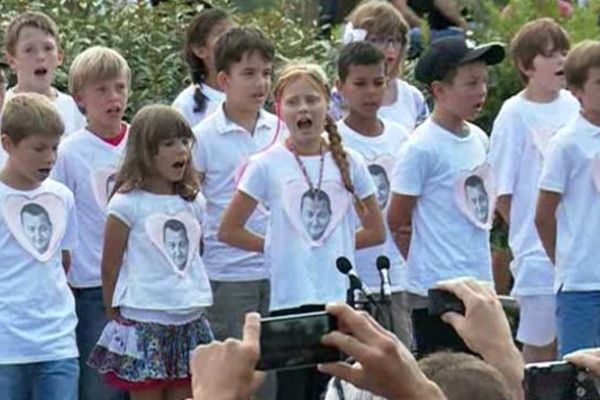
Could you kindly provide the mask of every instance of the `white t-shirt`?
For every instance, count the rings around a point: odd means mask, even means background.
[[[442,128],[429,118],[417,128],[409,140],[402,147],[394,171],[392,191],[398,194],[418,197],[412,213],[412,234],[407,262],[408,268],[408,291],[423,296],[440,280],[468,276],[487,281],[492,281],[489,235],[495,200],[493,182],[485,163],[487,137],[481,129],[469,123],[469,135],[460,137]],[[482,201],[480,207],[470,206],[468,180],[476,180],[480,183]],[[483,210],[483,223],[477,222],[478,210]]]
[[[223,213],[231,201],[235,192],[240,173],[245,167],[250,156],[265,149],[283,137],[281,133],[276,137],[277,118],[271,114],[261,110],[253,135],[227,118],[221,106],[193,129],[197,143],[194,159],[197,169],[206,176],[201,188],[207,201],[207,210],[204,240],[204,252],[203,256],[210,279],[217,281],[243,281],[265,279],[269,276],[262,254],[242,250],[225,244],[216,238]],[[265,233],[267,217],[266,209],[260,208],[255,211],[248,222],[247,228],[261,235]]]
[[[384,129],[380,135],[373,137],[363,135],[350,128],[342,119],[337,124],[339,132],[343,139],[343,145],[359,153],[364,159],[376,188],[376,197],[381,210],[385,214],[391,195],[391,188],[390,181],[397,156],[401,146],[409,137],[408,130],[401,125],[382,118]],[[355,259],[357,272],[365,284],[372,290],[379,290],[381,281],[376,265],[377,256],[386,255],[390,260],[390,268],[389,273],[393,292],[406,289],[407,271],[406,264],[398,249],[386,223],[386,242],[382,245],[375,246],[355,251]]]
[[[72,134],[60,143],[57,160],[52,172],[52,177],[68,186],[74,194],[78,221],[80,238],[79,243],[72,255],[72,264],[68,274],[69,283],[74,287],[81,288],[98,287],[102,285],[101,272],[100,268],[102,255],[103,241],[106,218],[106,207],[116,179],[117,166],[121,159],[126,145],[126,136],[116,147],[110,144],[85,128]]]
[[[522,92],[508,99],[503,105],[495,121],[491,137],[491,144],[488,159],[497,179],[498,195],[512,195],[509,230],[509,243],[514,256],[510,267],[515,280],[512,295],[535,295],[552,294],[554,279],[553,267],[542,246],[534,222],[539,180],[547,145],[552,136],[570,120],[576,117],[580,106],[578,101],[567,91],[563,90],[555,101],[548,103],[535,103],[527,100]]]
[[[417,88],[400,79],[396,79],[389,84],[395,84],[397,89],[397,96],[395,102],[389,105],[382,106],[378,111],[378,117],[385,119],[401,124],[411,132],[428,116],[429,110],[423,95]],[[337,120],[342,119],[345,115],[345,108],[344,101],[340,93],[335,88],[332,93],[332,99],[330,113]]]
[[[541,177],[540,189],[562,194],[557,213],[556,266],[555,292],[562,287],[562,291],[596,291],[600,290],[600,234],[600,126],[594,125],[580,116],[561,129],[551,141],[545,161]]]
[[[61,250],[70,250],[77,245],[77,226],[73,195],[65,186],[51,179],[45,179],[38,188],[30,191],[16,190],[0,183],[0,245],[3,261],[0,270],[0,364],[20,364],[58,360],[78,356],[75,334],[77,322],[73,296],[68,286],[63,267]]]
[[[208,115],[214,111],[225,99],[225,94],[207,85],[202,85],[202,92],[206,99],[206,107],[204,111],[199,111],[196,103],[194,99],[194,94],[198,86],[194,84],[192,84],[178,94],[172,105],[176,109],[181,112],[192,128],[204,119]]]
[[[199,193],[194,201],[187,201],[177,195],[159,195],[140,190],[133,190],[127,193],[117,193],[110,200],[108,206],[108,214],[117,218],[129,227],[127,249],[120,269],[112,303],[116,307],[122,306],[142,310],[165,311],[186,311],[212,305],[212,295],[210,286],[199,251],[200,240],[202,235],[201,226],[205,203],[203,196]]]
[[[309,304],[322,304],[333,301],[344,301],[348,279],[336,269],[337,257],[346,256],[354,266],[355,232],[356,222],[352,212],[353,197],[343,186],[339,170],[329,151],[325,154],[322,184],[317,196],[310,196],[309,187],[293,154],[282,144],[278,143],[267,150],[253,157],[240,181],[239,190],[249,195],[270,210],[264,252],[266,267],[271,271],[271,287],[270,310],[287,309]],[[367,169],[358,154],[348,151],[351,177],[359,198],[363,199],[374,194],[375,189]],[[300,157],[315,188],[319,179],[320,159],[319,155]]]

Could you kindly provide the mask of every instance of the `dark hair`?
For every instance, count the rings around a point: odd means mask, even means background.
[[[177,232],[183,232],[186,238],[187,238],[187,232],[184,224],[180,221],[176,219],[168,219],[164,225],[163,230],[163,237],[165,234],[167,229]]]
[[[331,202],[327,193],[320,189],[314,190],[309,189],[302,195],[301,200],[301,209],[305,199],[309,199],[316,203],[325,202],[327,206],[327,209],[330,214],[332,213]]]
[[[387,174],[382,166],[376,164],[372,164],[368,166],[368,170],[371,175],[384,175],[386,178],[387,181]]]
[[[238,27],[230,30],[219,38],[215,47],[215,64],[217,72],[229,72],[231,64],[240,62],[245,55],[257,52],[267,61],[272,62],[275,56],[275,49],[272,43],[260,30],[249,27]]]
[[[212,8],[204,10],[191,21],[186,30],[184,41],[184,57],[190,71],[192,82],[197,86],[194,95],[194,100],[196,104],[194,112],[204,112],[207,105],[207,98],[202,92],[201,86],[205,79],[208,72],[208,68],[202,59],[198,58],[193,51],[194,47],[201,46],[205,46],[214,26],[224,20],[228,20],[229,16],[224,10],[216,8]]]
[[[485,186],[482,178],[477,175],[470,175],[465,181],[465,188],[468,187],[477,187],[481,186],[485,191]]]
[[[342,82],[346,80],[351,66],[367,66],[383,64],[385,67],[385,55],[379,48],[370,42],[362,41],[348,43],[342,48],[339,54],[337,63],[338,75],[339,78]]]
[[[41,215],[45,217],[49,220],[49,216],[46,210],[40,205],[36,203],[27,203],[21,210],[20,214],[22,215],[26,213],[36,216]]]

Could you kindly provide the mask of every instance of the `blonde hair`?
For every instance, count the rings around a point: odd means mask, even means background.
[[[117,192],[125,193],[135,189],[143,189],[148,179],[155,172],[154,159],[159,150],[159,145],[163,141],[175,138],[189,138],[193,144],[194,136],[189,125],[183,116],[170,106],[156,104],[143,107],[134,117],[129,132],[124,159],[118,173],[112,195]],[[190,154],[185,167],[182,180],[174,183],[174,193],[189,201],[193,201],[199,190],[198,172],[193,168],[192,153],[190,146]]]
[[[319,66],[314,64],[289,64],[282,70],[274,87],[274,94],[277,107],[277,113],[280,113],[281,96],[286,87],[297,80],[303,77],[307,77],[329,102],[330,91],[325,74]],[[364,207],[362,200],[358,198],[352,180],[347,154],[342,144],[342,138],[338,131],[337,126],[333,118],[327,113],[325,124],[325,130],[328,134],[329,146],[333,158],[340,172],[344,186],[354,197],[355,201],[360,208]]]
[[[90,83],[94,83],[105,80],[117,78],[123,74],[126,76],[128,88],[130,84],[131,72],[127,62],[121,54],[114,50],[103,46],[93,46],[80,53],[73,61],[70,68],[68,80],[69,90],[75,96],[79,95],[85,86]]]
[[[19,142],[29,136],[33,135],[54,136],[58,137],[62,135],[64,131],[64,124],[53,103],[45,96],[35,93],[23,93],[15,95],[8,100],[4,107],[2,115],[0,129],[2,133],[8,135],[14,145],[18,145]]]
[[[589,70],[593,68],[600,68],[600,41],[594,40],[585,40],[573,48],[569,53],[565,62],[564,69],[568,87],[576,89],[582,89],[588,78]]]
[[[59,36],[59,32],[58,27],[54,21],[47,15],[41,12],[35,11],[30,11],[19,14],[10,21],[4,33],[4,44],[6,52],[11,55],[14,55],[16,50],[16,46],[21,30],[25,27],[31,27],[39,29],[43,31],[54,38],[54,39],[59,50],[60,49]]]
[[[360,3],[351,13],[346,20],[352,24],[355,29],[363,29],[367,31],[369,36],[394,36],[403,38],[403,47],[406,48],[408,41],[409,27],[406,21],[400,12],[392,5],[389,2],[381,0],[368,0]]]

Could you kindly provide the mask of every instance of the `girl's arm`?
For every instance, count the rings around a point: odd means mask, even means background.
[[[365,210],[362,211],[358,208],[356,208],[362,227],[356,233],[355,239],[356,245],[354,246],[358,249],[377,245],[385,242],[385,227],[382,215],[376,200],[375,194],[363,199]]]
[[[535,224],[543,246],[552,263],[555,264],[555,254],[557,230],[556,211],[561,200],[562,194],[544,190],[540,190],[535,217]]]
[[[103,295],[104,303],[107,315],[111,320],[115,311],[112,306],[113,296],[119,272],[122,262],[127,244],[129,232],[129,227],[116,217],[109,215],[106,223],[104,239],[104,245],[101,266]]]
[[[408,258],[409,247],[411,238],[412,228],[412,212],[417,200],[416,196],[401,195],[399,194],[393,193],[388,210],[387,219],[388,225],[396,245],[400,251],[405,260]]]
[[[258,202],[248,195],[238,189],[222,218],[218,233],[218,240],[235,247],[254,252],[263,252],[264,246],[264,238],[249,231],[245,228],[245,224],[257,206]]]

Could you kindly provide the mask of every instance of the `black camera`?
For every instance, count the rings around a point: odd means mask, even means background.
[[[573,400],[577,399],[584,400],[600,400],[600,396],[593,378],[589,375],[585,369],[579,368],[568,362],[559,361],[555,362],[534,363],[526,365],[524,382],[525,400]]]
[[[464,315],[465,313],[465,307],[463,302],[454,294],[445,290],[439,289],[428,289],[428,314],[432,316],[440,316],[446,312],[451,311]]]
[[[335,317],[325,312],[312,312],[314,313],[296,314],[261,319],[261,330],[260,341],[261,353],[257,369],[262,370],[270,370],[293,369],[311,366],[321,363],[339,361],[343,359],[342,353],[337,348],[325,346],[321,343],[322,337],[328,333],[337,329],[337,321]]]

